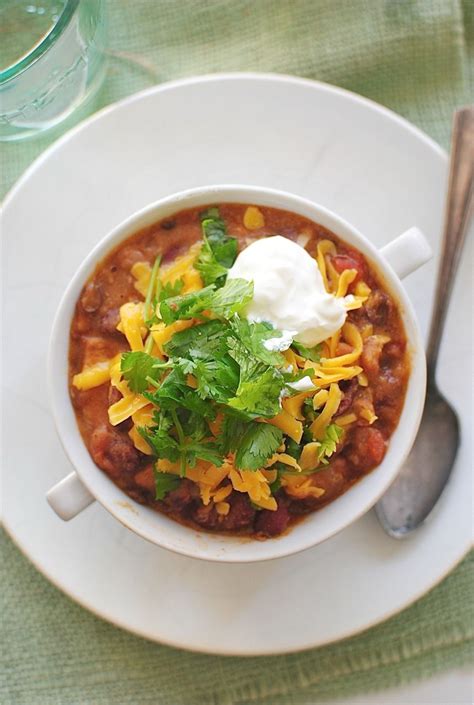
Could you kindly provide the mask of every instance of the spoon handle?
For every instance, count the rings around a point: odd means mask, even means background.
[[[428,378],[433,381],[441,339],[454,281],[472,211],[474,150],[474,107],[467,107],[454,112],[448,191],[445,212],[444,228],[439,267],[435,291],[435,298],[427,349]]]

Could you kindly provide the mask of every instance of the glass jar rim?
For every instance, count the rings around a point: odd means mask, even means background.
[[[48,50],[67,27],[79,4],[80,0],[67,0],[60,15],[55,23],[39,43],[36,45],[25,55],[21,59],[0,72],[0,84],[12,79],[20,74],[36,61]]]

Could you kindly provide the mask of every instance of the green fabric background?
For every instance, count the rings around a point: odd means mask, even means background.
[[[146,642],[102,622],[66,598],[37,573],[5,535],[0,535],[1,569],[0,702],[9,705],[129,704],[138,705],[247,705],[307,705],[322,699],[386,688],[472,661],[474,628],[472,589],[474,558],[470,556],[436,589],[403,613],[364,634],[334,645],[296,655],[242,659],[196,655]],[[213,0],[108,0],[110,51],[108,75],[95,107],[101,106],[156,83],[185,76],[218,71],[269,71],[294,74],[334,83],[367,96],[399,112],[447,148],[452,110],[472,99],[472,73],[474,45],[474,0]],[[57,135],[78,120],[76,116],[55,133],[20,143],[3,144],[0,148],[0,196],[4,194],[24,169]]]

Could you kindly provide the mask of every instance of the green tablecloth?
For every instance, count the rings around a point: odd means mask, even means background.
[[[0,539],[2,555],[0,701],[6,705],[105,704],[161,705],[308,704],[318,700],[392,686],[470,661],[474,638],[472,587],[473,556],[468,557],[439,587],[402,614],[358,637],[299,655],[238,659],[196,655],[149,643],[104,623],[74,604],[46,582],[22,556],[4,534]],[[474,0],[442,0],[134,0],[109,0],[110,62],[106,83],[99,97],[100,106],[158,82],[199,73],[252,70],[296,74],[337,84],[372,98],[405,116],[447,147],[452,109],[469,101],[474,40]],[[50,134],[31,141],[1,145],[1,196],[26,167],[54,138]]]

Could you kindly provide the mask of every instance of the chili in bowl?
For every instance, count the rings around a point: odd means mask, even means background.
[[[107,237],[87,259],[65,294],[54,327],[50,353],[50,382],[58,431],[82,482],[120,521],[155,543],[188,555],[225,561],[260,560],[288,554],[316,544],[343,528],[371,507],[395,476],[414,439],[423,404],[425,376],[423,349],[410,303],[385,258],[349,225],[319,206],[289,194],[251,187],[221,187],[193,190],[151,206]],[[392,261],[413,268],[427,259],[428,251],[418,230],[414,229],[387,247]],[[86,493],[74,503],[70,484],[76,477],[49,494],[50,503],[66,519],[89,500]]]

